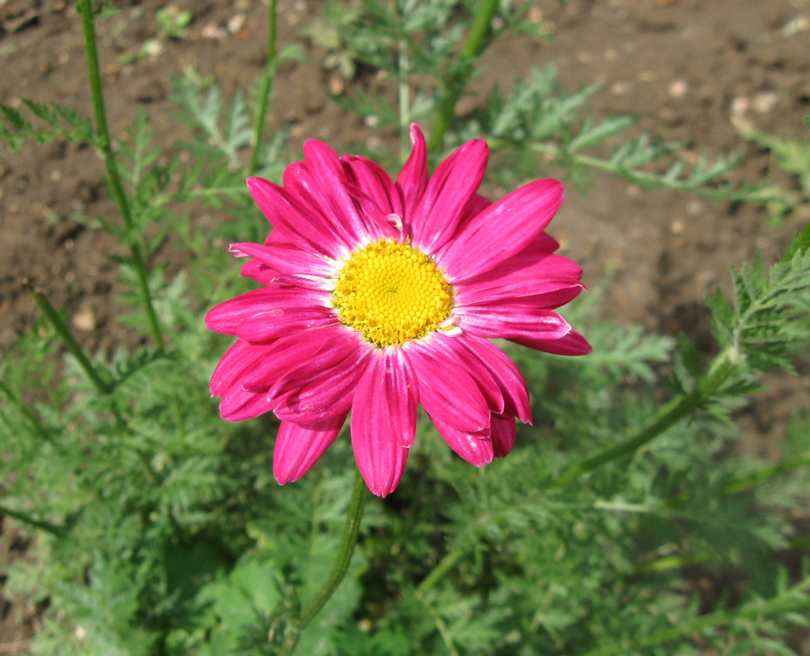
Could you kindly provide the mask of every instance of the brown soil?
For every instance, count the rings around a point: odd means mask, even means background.
[[[485,55],[486,70],[475,86],[481,90],[506,83],[552,61],[558,67],[562,85],[570,90],[598,81],[603,86],[591,103],[596,116],[626,112],[641,116],[639,129],[685,142],[688,153],[713,156],[733,150],[752,153],[735,177],[752,182],[767,178],[789,186],[793,182],[773,170],[769,157],[742,141],[732,122],[732,113],[771,134],[807,138],[803,115],[810,112],[810,1],[799,0],[570,0],[564,5],[548,0],[536,3],[532,16],[554,28],[554,40],[504,39]],[[673,334],[684,330],[707,346],[708,325],[704,297],[718,285],[728,288],[728,268],[761,252],[767,262],[777,258],[786,236],[808,218],[798,211],[779,229],[770,228],[763,209],[706,201],[667,191],[646,192],[614,178],[596,175],[596,184],[586,197],[569,186],[566,202],[555,220],[552,231],[584,265],[589,285],[613,272],[606,312],[619,321],[637,322]],[[55,305],[68,308],[74,326],[88,348],[102,350],[134,338],[116,321],[117,266],[108,258],[120,248],[105,234],[87,229],[70,217],[76,213],[113,218],[117,211],[104,186],[102,165],[91,149],[55,143],[45,146],[28,144],[20,153],[0,152],[0,349],[13,345],[19,330],[31,325],[38,312],[22,283],[27,277],[45,290]],[[125,0],[118,15],[99,20],[98,31],[109,118],[114,133],[120,133],[141,105],[148,113],[158,141],[171,141],[179,130],[172,118],[171,81],[187,64],[216,77],[226,95],[250,87],[264,61],[266,5],[258,0],[181,0],[173,6],[193,11],[194,19],[182,40],[160,39],[160,52],[135,63],[123,63],[156,35],[155,11],[166,3],[156,0]],[[15,106],[21,97],[56,101],[91,116],[80,21],[73,3],[65,0],[0,0],[0,101]],[[298,41],[307,48],[307,61],[282,66],[276,85],[270,125],[291,127],[293,141],[315,136],[336,146],[368,138],[369,131],[332,101],[328,89],[340,90],[341,81],[323,67],[325,53],[303,39],[299,29],[319,13],[322,4],[312,0],[279,0],[281,46]],[[743,422],[757,437],[752,446],[767,453],[790,411],[810,407],[810,380],[779,378],[766,397],[755,403]],[[5,600],[0,588],[0,653],[21,653],[32,625],[25,605]],[[0,536],[0,568],[25,545],[9,531]],[[168,249],[158,257],[180,267],[183,259]],[[463,100],[460,111],[470,111],[483,96]]]

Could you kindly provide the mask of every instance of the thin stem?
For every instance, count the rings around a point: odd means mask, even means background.
[[[0,392],[7,398],[9,402],[15,406],[32,425],[36,434],[44,441],[56,447],[56,443],[50,431],[46,428],[35,414],[30,410],[28,406],[15,396],[7,386],[0,381]]]
[[[276,51],[277,29],[277,0],[270,0],[269,7],[269,15],[267,57],[259,94],[257,111],[255,117],[253,146],[251,154],[248,172],[252,176],[258,168],[260,151],[265,123],[265,118],[270,94],[276,73],[277,63]]]
[[[700,378],[692,391],[669,402],[640,430],[629,438],[617,444],[601,450],[568,468],[553,479],[547,486],[553,488],[562,487],[605,464],[634,453],[639,449],[670,428],[705,403],[734,370],[735,366],[730,354],[727,349],[713,360],[707,372]]]
[[[446,132],[452,122],[456,105],[472,73],[476,58],[482,53],[486,46],[486,37],[489,31],[491,22],[498,8],[499,0],[482,0],[465,43],[459,56],[459,64],[455,71],[444,84],[444,92],[428,145],[429,150],[441,150]]]
[[[355,477],[353,491],[347,513],[340,545],[331,571],[323,585],[304,608],[295,624],[297,630],[290,640],[282,648],[279,653],[284,656],[290,656],[294,652],[300,633],[306,626],[319,612],[338,588],[348,570],[358,535],[368,490],[366,483],[358,470]]]
[[[765,602],[758,600],[732,611],[719,611],[698,617],[690,621],[684,622],[633,641],[609,644],[588,652],[581,656],[610,656],[633,653],[641,649],[660,644],[718,627],[728,626],[738,620],[759,618],[799,611],[810,607],[810,598],[804,595],[796,594],[810,583],[806,580],[800,584]]]
[[[771,479],[780,474],[796,470],[810,465],[810,450],[800,456],[789,460],[771,465],[763,469],[748,475],[740,477],[724,487],[724,493],[732,495],[750,490]]]
[[[34,301],[54,328],[65,346],[71,353],[88,376],[95,387],[102,394],[110,393],[114,389],[114,385],[102,378],[68,328],[53,306],[41,291],[33,289],[32,294]]]
[[[329,576],[321,588],[304,608],[298,622],[299,629],[303,629],[318,613],[339,586],[348,569],[358,535],[368,490],[366,483],[358,470],[355,477],[353,492],[349,506],[338,553]]]
[[[416,595],[419,600],[425,607],[433,620],[440,635],[451,656],[459,656],[459,654],[453,643],[452,637],[448,629],[446,624],[433,606],[427,602],[423,596],[417,593]]]
[[[458,548],[445,556],[439,563],[422,581],[417,587],[415,592],[417,597],[422,597],[461,562],[466,556],[467,548]]]
[[[0,505],[0,515],[7,515],[15,520],[46,532],[56,537],[62,537],[65,531],[64,527],[42,520],[38,520],[31,517],[25,513],[11,509],[3,505]]]
[[[147,317],[149,329],[159,351],[164,351],[162,331],[159,324],[148,285],[147,269],[139,237],[136,233],[129,201],[124,190],[116,159],[111,145],[105,108],[100,74],[91,0],[78,0],[78,5],[81,13],[86,49],[88,72],[96,122],[96,144],[99,148],[104,161],[111,190],[116,200],[127,234],[132,260],[137,278],[139,292]]]

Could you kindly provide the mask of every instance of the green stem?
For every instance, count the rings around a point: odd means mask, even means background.
[[[661,630],[639,639],[632,641],[610,644],[588,652],[581,656],[611,656],[623,654],[634,653],[638,650],[667,642],[718,627],[728,626],[738,620],[752,619],[798,611],[810,608],[810,597],[796,593],[806,587],[810,581],[805,581],[770,600],[763,602],[758,600],[733,611],[719,611],[698,617],[690,621],[681,623],[670,628]]]
[[[102,378],[53,306],[42,292],[36,290],[32,290],[33,299],[46,318],[54,328],[65,346],[71,353],[88,376],[95,387],[102,394],[110,393],[114,389],[114,385]]]
[[[715,555],[705,554],[700,554],[688,557],[678,556],[670,556],[661,558],[652,562],[637,566],[633,569],[635,574],[645,574],[665,572],[703,564],[713,561],[716,557]]]
[[[353,491],[346,517],[341,541],[336,558],[329,576],[318,591],[304,608],[295,624],[297,632],[290,642],[284,645],[280,652],[284,656],[289,656],[294,652],[300,633],[306,626],[319,612],[338,588],[348,569],[357,539],[368,490],[366,484],[358,470],[355,477]]]
[[[444,84],[444,91],[428,145],[428,149],[437,151],[442,149],[446,132],[452,122],[456,105],[472,73],[475,61],[487,46],[486,37],[489,31],[491,22],[498,9],[499,0],[482,0],[465,43],[459,56],[459,63],[455,71]]]
[[[116,200],[127,234],[132,260],[137,278],[139,293],[146,312],[148,325],[157,349],[162,352],[164,348],[162,331],[159,324],[148,285],[147,269],[140,241],[140,236],[135,234],[135,226],[129,202],[124,189],[110,139],[102,89],[91,0],[77,0],[82,17],[87,59],[87,66],[96,122],[96,144],[99,148],[104,161],[111,190]]]
[[[277,0],[270,0],[269,7],[269,18],[267,52],[266,64],[263,74],[254,126],[254,137],[248,172],[252,176],[258,169],[260,149],[262,142],[265,120],[270,94],[276,73],[277,62],[276,49],[277,25]]]
[[[32,425],[36,434],[44,441],[56,447],[56,443],[51,433],[42,423],[39,419],[30,409],[26,404],[16,397],[6,385],[0,382],[0,391],[21,413]]]
[[[568,468],[553,479],[547,486],[553,488],[565,486],[584,475],[610,462],[632,454],[677,423],[705,403],[735,369],[734,359],[727,349],[713,360],[707,372],[700,378],[692,391],[669,402],[641,429],[631,437],[617,444],[601,450]]]
[[[303,629],[318,613],[339,586],[348,569],[359,532],[368,489],[358,469],[355,478],[353,491],[344,526],[342,539],[337,556],[329,576],[321,588],[304,608],[298,622],[299,629]]]
[[[751,490],[752,489],[780,474],[789,472],[803,467],[810,466],[810,450],[798,457],[782,462],[771,465],[751,474],[739,478],[729,483],[724,489],[724,493],[732,495]]]
[[[417,587],[415,592],[417,597],[421,598],[425,594],[447,575],[451,571],[467,556],[467,548],[458,548],[445,556],[439,563],[422,581]]]
[[[56,525],[46,521],[34,519],[25,513],[19,512],[0,504],[0,515],[6,515],[22,523],[27,524],[50,534],[56,537],[62,537],[65,531],[64,527]]]
[[[451,656],[460,656],[453,642],[452,636],[446,624],[440,615],[432,605],[427,602],[424,597],[417,593],[417,597],[424,606],[432,618],[441,637],[450,655]]]

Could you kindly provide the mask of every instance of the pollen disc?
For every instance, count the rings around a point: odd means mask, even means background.
[[[354,252],[347,258],[340,272],[333,296],[333,302],[342,323],[362,333],[365,338],[379,348],[403,344],[437,330],[440,323],[448,318],[453,306],[453,291],[443,273],[429,256],[407,244],[382,239]]]

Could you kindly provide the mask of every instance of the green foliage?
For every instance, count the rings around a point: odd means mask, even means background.
[[[41,144],[49,143],[57,138],[63,138],[75,143],[94,143],[95,133],[89,120],[74,111],[55,102],[41,103],[28,99],[22,99],[22,103],[33,116],[40,120],[40,124],[44,123],[45,127],[36,127],[20,110],[5,104],[0,104],[0,108],[6,124],[0,123],[0,141],[6,141],[12,150],[16,151],[20,149],[27,139],[32,138]]]
[[[156,12],[155,16],[157,23],[157,32],[159,36],[175,39],[184,39],[188,34],[187,26],[191,23],[193,16],[192,12],[188,10],[180,10],[173,6],[159,8]]]
[[[588,359],[558,358],[513,346],[508,352],[526,374],[536,426],[521,426],[513,454],[477,471],[452,454],[426,417],[421,417],[408,467],[395,495],[369,501],[348,576],[300,638],[298,653],[315,655],[496,654],[500,656],[729,653],[792,653],[784,639],[792,626],[806,626],[810,585],[806,571],[780,569],[784,550],[806,548],[807,539],[789,513],[804,506],[810,477],[810,418],[797,412],[781,437],[781,459],[767,461],[734,448],[741,435],[731,418],[757,386],[757,371],[805,366],[810,324],[810,229],[805,228],[780,262],[768,270],[759,260],[733,272],[734,294],[710,300],[720,353],[711,359],[689,342],[600,319],[600,287],[567,314],[595,347]],[[60,355],[54,324],[41,320],[0,358],[0,513],[38,534],[32,549],[8,571],[8,591],[46,609],[30,649],[33,654],[202,656],[276,654],[297,637],[296,620],[331,568],[349,502],[354,460],[347,431],[301,481],[280,488],[272,477],[273,417],[235,424],[222,421],[207,391],[209,378],[228,341],[205,330],[202,316],[211,305],[245,289],[224,249],[229,241],[263,241],[269,228],[245,194],[246,158],[259,110],[248,94],[224,101],[214,81],[188,70],[176,85],[176,99],[193,134],[187,142],[155,144],[147,113],[141,110],[114,151],[133,221],[127,229],[111,218],[83,218],[90,227],[111,232],[123,246],[142,241],[147,258],[169,242],[190,255],[183,271],[170,277],[158,266],[145,272],[135,257],[119,259],[127,313],[120,317],[148,340],[140,274],[144,276],[167,343],[95,355],[88,366],[112,387],[102,394],[76,355]],[[728,155],[686,166],[681,145],[627,134],[634,121],[624,116],[596,119],[586,111],[595,86],[565,94],[549,66],[506,92],[496,90],[466,122],[454,121],[448,141],[485,135],[504,162],[504,176],[536,175],[540,153],[584,185],[594,167],[646,186],[664,186],[713,197],[761,202],[784,193],[771,187],[731,186],[724,180],[736,160]],[[400,105],[356,91],[347,105],[384,127],[436,116],[450,80],[462,91],[478,60],[457,57],[482,4],[468,0],[362,2],[331,4],[306,34],[343,58],[344,74],[357,74],[356,64],[377,68],[398,84]],[[64,107],[26,102],[27,110],[46,127],[37,129],[20,111],[5,107],[0,136],[16,149],[28,138],[95,142],[91,124]],[[531,4],[500,0],[498,27],[486,27],[482,49],[504,32],[537,29],[523,19]],[[279,129],[261,151],[260,174],[279,181],[288,156],[285,131]],[[425,81],[413,95],[402,92],[417,73]],[[211,225],[195,219],[206,211],[224,218]]]
[[[805,347],[810,337],[810,322],[807,317],[810,306],[810,251],[797,251],[789,260],[779,262],[767,271],[758,257],[751,265],[745,265],[738,271],[733,271],[734,287],[734,303],[725,300],[719,292],[711,300],[709,305],[713,313],[715,332],[721,344],[730,349],[739,357],[745,357],[753,369],[764,371],[776,367],[791,369],[796,349]]]
[[[777,167],[786,173],[795,177],[799,185],[799,191],[785,194],[784,198],[776,199],[767,205],[774,225],[780,225],[784,216],[802,206],[806,206],[810,201],[810,145],[799,139],[781,138],[754,130],[747,130],[742,133],[743,137],[770,151],[774,157]]]

